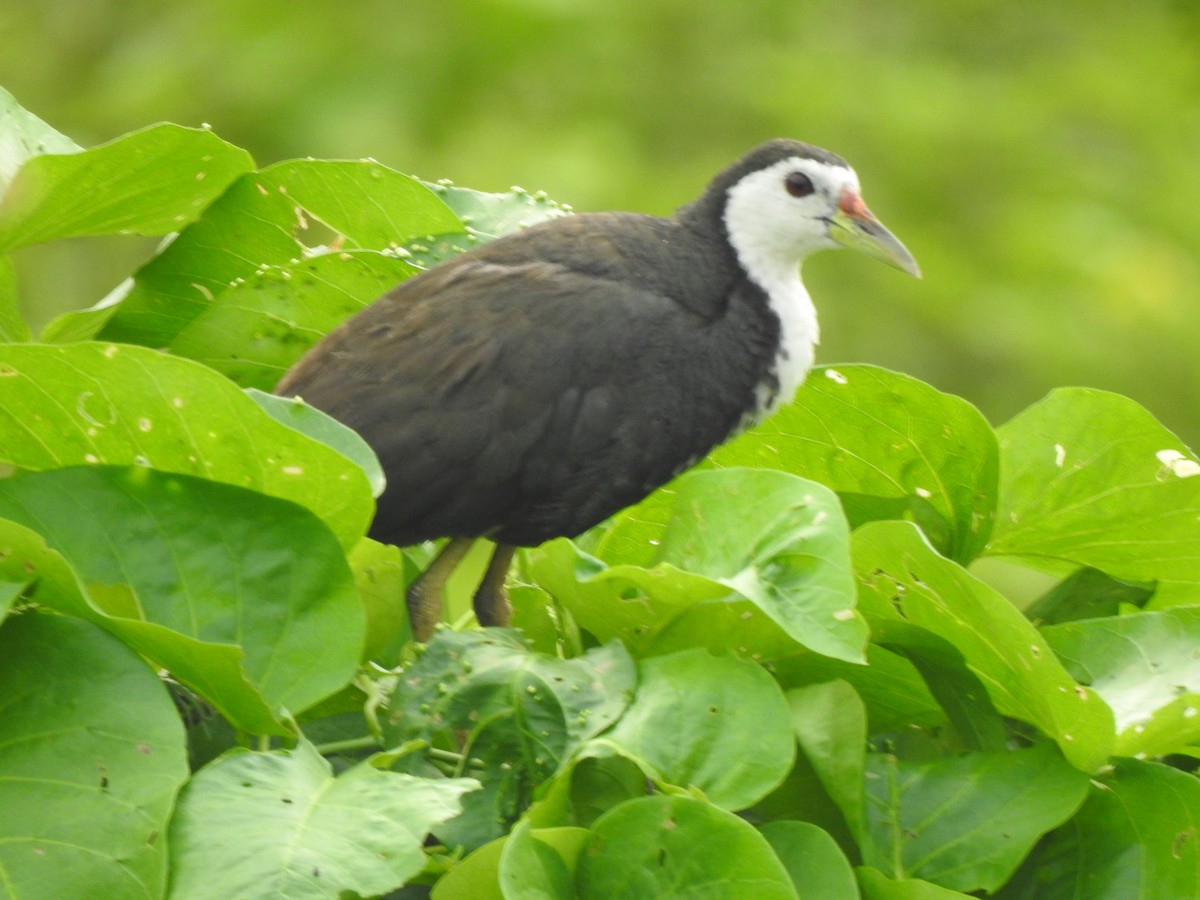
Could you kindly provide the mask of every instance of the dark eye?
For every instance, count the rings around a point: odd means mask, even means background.
[[[785,182],[785,186],[789,194],[794,197],[801,198],[812,194],[815,189],[811,179],[805,174],[801,172],[791,172],[786,177]]]

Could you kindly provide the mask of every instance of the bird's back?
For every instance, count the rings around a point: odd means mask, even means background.
[[[487,245],[409,280],[332,333],[283,379],[277,392],[301,397],[359,431],[380,457],[388,482],[371,535],[401,545],[435,537],[487,535],[508,544],[533,545],[555,536],[576,534],[646,495],[728,436],[752,407],[778,345],[778,323],[719,242],[670,220],[627,214],[590,214],[555,220]]]

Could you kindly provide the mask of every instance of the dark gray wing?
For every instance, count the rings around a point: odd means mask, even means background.
[[[554,536],[577,533],[647,494],[730,433],[754,393],[748,365],[732,389],[717,371],[722,320],[700,316],[640,279],[615,279],[611,246],[592,253],[590,271],[558,261],[519,261],[501,252],[468,255],[408,281],[334,332],[292,370],[279,387],[280,393],[298,395],[357,430],[378,453],[388,480],[371,534],[402,545],[437,536],[489,535],[510,543],[535,544]]]

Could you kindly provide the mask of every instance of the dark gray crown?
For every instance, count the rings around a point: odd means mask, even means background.
[[[849,168],[848,163],[840,157],[822,148],[799,141],[781,138],[772,140],[759,145],[717,174],[710,182],[701,196],[677,210],[679,220],[686,223],[702,223],[709,227],[716,227],[723,231],[723,215],[727,194],[730,188],[750,173],[768,168],[783,160],[796,157],[810,159],[829,165]]]

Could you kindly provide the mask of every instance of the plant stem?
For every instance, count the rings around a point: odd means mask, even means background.
[[[380,746],[379,741],[373,736],[364,736],[331,742],[315,746],[317,750],[321,755],[329,755],[340,752],[363,749],[375,748]]]

